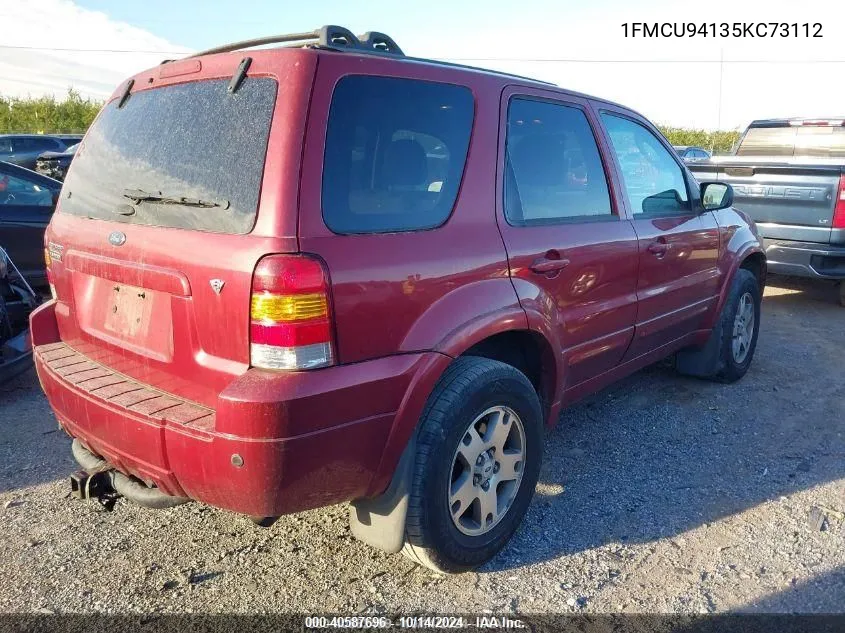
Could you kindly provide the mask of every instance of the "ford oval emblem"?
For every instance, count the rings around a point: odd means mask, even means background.
[[[111,244],[115,246],[119,246],[123,245],[126,241],[126,236],[123,232],[117,231],[113,231],[109,236],[108,240]]]

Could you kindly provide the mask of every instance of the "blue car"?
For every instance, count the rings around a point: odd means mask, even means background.
[[[44,232],[51,218],[62,186],[61,182],[9,163],[0,162],[0,244],[29,283],[34,286],[47,286],[47,280],[43,256],[44,248]]]

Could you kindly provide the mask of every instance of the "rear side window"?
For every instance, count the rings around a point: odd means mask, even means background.
[[[472,128],[474,105],[472,93],[466,87],[415,80],[368,76],[347,76],[340,80],[334,90],[327,129],[322,188],[322,209],[325,224],[336,233],[373,233],[420,230],[440,226],[448,218],[456,199],[466,159]]]
[[[276,96],[276,82],[273,78],[247,78],[235,94],[227,93],[228,79],[199,81],[140,91],[132,94],[122,108],[117,107],[118,99],[107,104],[92,126],[77,153],[63,188],[61,212],[87,217],[139,224],[236,234],[247,233],[252,229],[257,209],[271,119]],[[142,191],[167,200],[139,200]],[[135,209],[127,216],[127,204]]]
[[[509,224],[518,226],[566,222],[579,222],[616,219],[612,212],[608,187],[598,148],[588,120],[579,108],[541,101],[517,98],[511,101],[508,112],[504,190],[506,218]]]

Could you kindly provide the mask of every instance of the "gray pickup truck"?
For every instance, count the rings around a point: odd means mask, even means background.
[[[752,122],[742,136],[734,154],[686,165],[700,181],[719,180],[733,185],[735,205],[755,221],[765,243],[769,271],[782,274],[840,281],[839,300],[845,307],[845,177],[845,117],[836,119],[790,119],[760,120]]]

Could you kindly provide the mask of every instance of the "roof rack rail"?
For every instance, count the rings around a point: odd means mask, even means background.
[[[377,32],[368,32],[361,36],[357,36],[347,29],[336,25],[326,25],[314,31],[301,33],[275,35],[232,43],[205,50],[189,56],[189,58],[219,53],[225,53],[275,43],[285,43],[291,47],[316,47],[337,50],[348,50],[359,52],[405,56],[394,40],[385,34]]]

